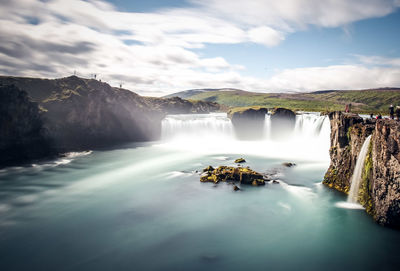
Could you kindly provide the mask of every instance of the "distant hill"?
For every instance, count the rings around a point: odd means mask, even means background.
[[[312,111],[323,111],[344,110],[346,104],[351,103],[353,112],[366,113],[372,112],[376,113],[381,112],[387,114],[388,108],[390,104],[396,105],[400,105],[400,88],[380,88],[378,89],[352,90],[326,90],[304,93],[266,93],[250,92],[241,90],[237,90],[221,89],[201,91],[185,91],[169,95],[170,96],[178,96],[183,93],[187,99],[209,101],[233,107],[262,106],[271,108],[276,107],[283,107],[295,110]]]
[[[165,98],[178,97],[183,99],[190,98],[194,96],[202,93],[220,91],[241,91],[245,92],[243,90],[228,88],[221,88],[219,89],[215,88],[213,89],[193,89],[179,92],[163,96]]]

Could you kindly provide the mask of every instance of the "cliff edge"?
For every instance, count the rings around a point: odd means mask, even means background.
[[[400,228],[400,155],[399,151],[400,137],[400,123],[393,120],[364,120],[357,115],[338,112],[333,112],[329,114],[331,129],[331,146],[330,151],[331,163],[329,168],[325,175],[323,182],[325,185],[348,194],[351,183],[351,177],[362,146],[366,138],[371,134],[372,137],[364,163],[362,175],[362,180],[358,196],[359,203],[363,205],[368,213],[380,224],[391,227]]]

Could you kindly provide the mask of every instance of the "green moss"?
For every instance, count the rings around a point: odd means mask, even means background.
[[[348,142],[350,143],[351,141],[351,137],[352,127],[349,127],[346,135],[347,135]]]
[[[338,170],[335,168],[329,168],[327,172],[324,177],[324,179],[322,183],[326,185],[331,188],[335,189],[344,193],[348,194],[349,190],[350,187],[347,185],[345,185],[341,177],[339,177]]]
[[[371,184],[372,178],[373,167],[372,156],[372,141],[371,141],[368,148],[368,152],[365,160],[364,167],[362,175],[362,181],[358,197],[360,204],[364,206],[366,209],[367,213],[373,215],[373,204],[371,195],[372,191],[372,182]]]

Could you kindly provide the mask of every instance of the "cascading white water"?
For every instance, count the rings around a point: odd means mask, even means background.
[[[187,140],[212,139],[216,140],[229,138],[233,136],[233,127],[230,120],[225,113],[216,113],[212,114],[191,114],[169,115],[162,121],[162,140],[168,140],[183,139]]]
[[[277,158],[322,161],[329,161],[330,125],[328,117],[313,113],[297,115],[294,130],[288,135],[286,135],[284,140],[276,140],[271,137],[271,126],[270,115],[267,114],[264,125],[264,138],[254,141],[242,141],[236,138],[232,123],[225,113],[213,113],[211,114],[175,115],[169,115],[162,121],[162,132],[163,146],[176,149],[176,148],[191,152],[216,153],[223,153],[227,154],[232,153],[256,155]]]
[[[353,174],[351,180],[351,185],[347,200],[347,202],[352,203],[357,203],[358,199],[358,195],[361,182],[361,177],[363,168],[371,138],[370,134],[365,140],[360,151]]]

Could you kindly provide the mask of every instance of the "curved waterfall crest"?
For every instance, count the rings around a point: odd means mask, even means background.
[[[370,143],[371,138],[370,134],[365,140],[363,144],[358,157],[357,158],[356,166],[355,166],[351,180],[351,185],[350,190],[348,196],[347,202],[352,203],[356,203],[358,202],[358,198],[359,190],[361,184],[362,178],[362,171],[364,167],[365,160],[368,152],[368,147]]]
[[[197,151],[212,153],[235,153],[273,157],[279,157],[287,159],[298,159],[324,161],[329,161],[330,129],[330,124],[328,116],[321,116],[317,113],[306,113],[296,115],[296,120],[292,132],[282,131],[278,138],[272,136],[271,133],[272,128],[270,115],[266,114],[265,120],[261,127],[255,127],[262,130],[262,137],[254,140],[241,140],[237,137],[232,123],[225,113],[212,113],[210,114],[168,115],[162,122],[162,140],[166,147],[171,146],[178,147],[192,152]]]

